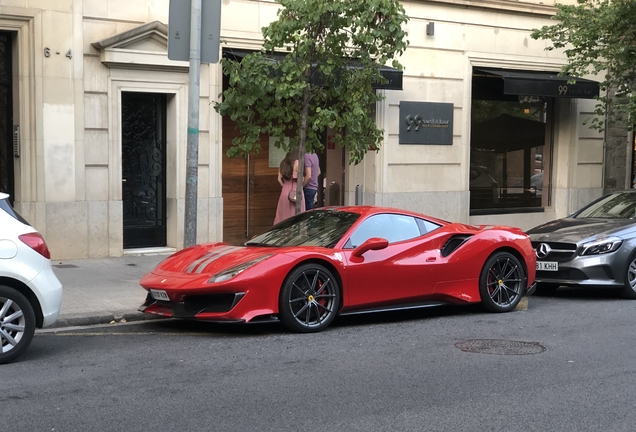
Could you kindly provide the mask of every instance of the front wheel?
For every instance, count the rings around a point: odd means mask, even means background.
[[[35,330],[35,315],[32,307],[28,300],[21,293],[14,289],[9,287],[0,285],[0,364],[8,363],[14,360],[26,350],[32,340]]]
[[[526,280],[524,268],[515,256],[507,252],[500,251],[495,253],[489,257],[481,271],[479,282],[479,287],[482,305],[487,310],[493,312],[507,312],[512,310],[516,307],[520,300]]]
[[[629,258],[627,269],[626,268],[625,284],[623,288],[619,290],[620,295],[625,298],[632,299],[636,299],[636,254],[634,254]]]
[[[336,279],[330,271],[320,264],[308,263],[294,269],[286,278],[281,290],[279,301],[279,311],[281,320],[286,327],[292,331],[305,333],[321,331],[329,325],[335,317],[338,310],[340,298],[340,288]]]

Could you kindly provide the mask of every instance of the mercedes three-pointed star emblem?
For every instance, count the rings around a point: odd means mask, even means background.
[[[551,251],[551,250],[550,246],[546,243],[540,243],[536,250],[536,256],[541,259],[547,257]]]

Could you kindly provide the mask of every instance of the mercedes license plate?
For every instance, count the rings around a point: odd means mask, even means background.
[[[150,291],[152,296],[155,300],[164,301],[170,301],[169,297],[166,292],[167,291],[162,290],[158,290],[152,289]]]
[[[536,264],[536,270],[539,271],[558,271],[558,262],[547,262],[537,261]]]

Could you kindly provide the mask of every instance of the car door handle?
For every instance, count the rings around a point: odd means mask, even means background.
[[[436,257],[428,257],[427,259],[426,257],[426,262],[434,262],[436,261]]]

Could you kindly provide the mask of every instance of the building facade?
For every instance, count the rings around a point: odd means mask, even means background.
[[[0,0],[0,135],[0,188],[11,193],[17,210],[45,235],[54,259],[120,256],[125,253],[177,250],[183,245],[188,89],[188,63],[167,59],[168,0]],[[371,152],[356,167],[348,164],[346,153],[331,144],[331,131],[324,131],[320,204],[333,205],[358,203],[406,208],[445,219],[475,224],[505,224],[527,228],[565,215],[602,194],[604,186],[604,136],[582,125],[594,110],[593,83],[578,82],[574,87],[553,77],[566,60],[563,53],[543,50],[548,43],[530,39],[530,30],[548,24],[555,11],[552,1],[464,0],[403,1],[409,19],[408,28],[410,46],[400,60],[404,67],[401,89],[382,89],[386,99],[375,106],[376,123],[386,132],[381,149]],[[266,135],[261,140],[263,151],[246,159],[229,159],[225,153],[237,131],[231,121],[218,115],[212,107],[226,85],[219,63],[201,66],[199,160],[198,241],[241,241],[272,225],[279,188],[275,175],[282,155]],[[221,25],[222,55],[231,56],[261,48],[261,28],[276,18],[277,4],[271,1],[223,0]],[[631,186],[631,160],[626,159],[625,174],[617,188]],[[628,159],[634,146],[618,136],[618,150],[623,145]]]

